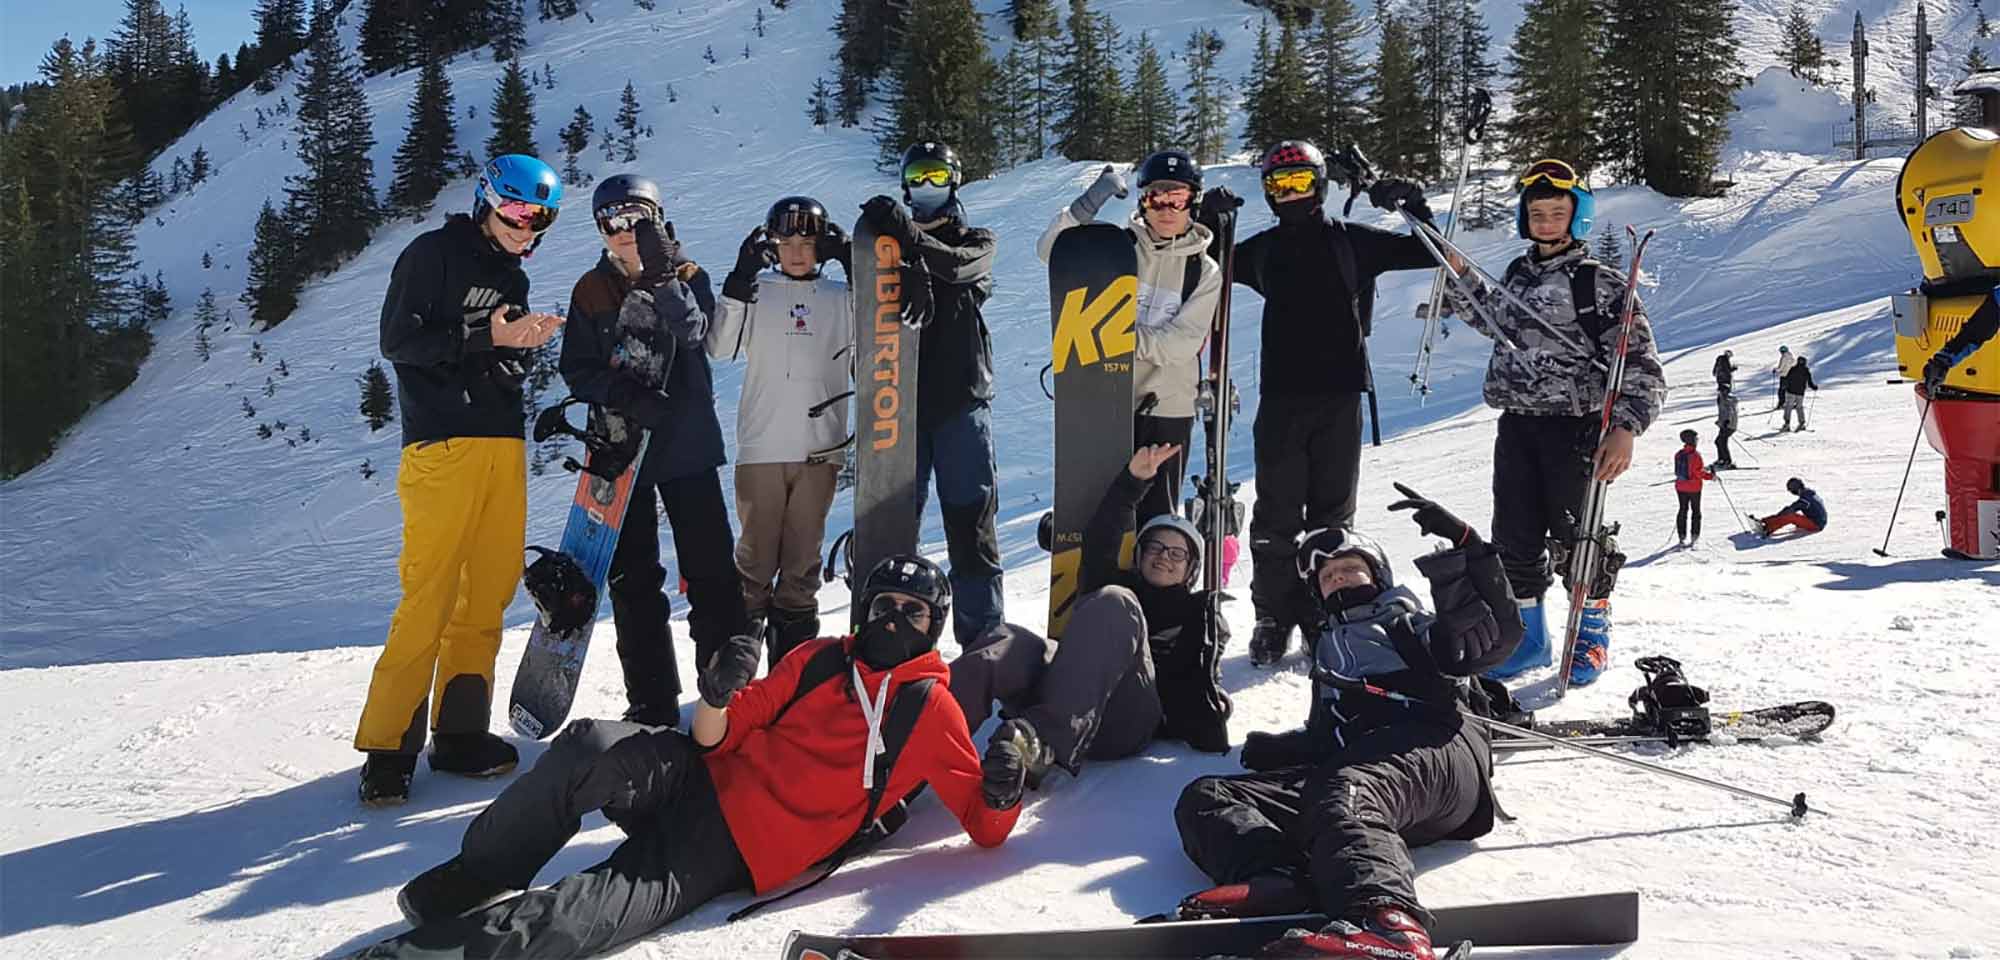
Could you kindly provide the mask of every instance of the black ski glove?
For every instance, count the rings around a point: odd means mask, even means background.
[[[1022,741],[1013,736],[1002,735],[1010,732],[1010,725],[1003,725],[989,744],[982,760],[982,795],[987,806],[996,810],[1008,810],[1020,803],[1026,789],[1027,759],[1022,750]]]
[[[846,275],[852,280],[851,256],[852,252],[852,241],[848,233],[840,225],[829,220],[824,231],[817,240],[815,246],[815,255],[822,265],[830,261],[840,263]]]
[[[1414,182],[1398,178],[1384,178],[1374,182],[1367,190],[1371,205],[1392,212],[1400,208],[1427,223],[1431,222],[1433,216],[1420,186]]]
[[[877,195],[861,205],[862,219],[879,235],[894,237],[906,245],[912,234],[913,227],[908,213],[898,201],[886,195]]]
[[[698,690],[704,703],[717,709],[725,709],[737,691],[744,687],[754,677],[761,654],[761,644],[756,638],[746,635],[735,635],[728,640],[711,656],[709,665],[698,676]]]
[[[1316,757],[1312,745],[1312,735],[1304,728],[1282,732],[1254,731],[1247,733],[1240,755],[1240,762],[1245,769],[1262,772],[1309,763]]]
[[[681,264],[680,249],[670,222],[663,226],[656,218],[639,221],[634,231],[643,270],[633,284],[638,289],[653,289],[675,277]]]
[[[753,229],[740,244],[736,264],[725,278],[722,292],[725,297],[745,303],[755,303],[757,296],[757,275],[773,262],[770,242],[764,227],[760,226]]]
[[[1409,487],[1398,482],[1392,485],[1406,498],[1388,505],[1391,511],[1410,509],[1414,511],[1412,518],[1419,526],[1422,533],[1447,539],[1455,547],[1480,542],[1480,538],[1475,530],[1440,505],[1422,496]]]
[[[905,265],[901,270],[901,321],[905,326],[915,329],[921,329],[929,324],[933,316],[934,308],[930,278],[927,272],[918,265]]]
[[[1524,628],[1496,547],[1476,541],[1466,547],[1435,553],[1419,558],[1416,565],[1432,586],[1432,599],[1438,614],[1428,634],[1427,650],[1439,672],[1454,676],[1470,676],[1502,663],[1520,641]]]

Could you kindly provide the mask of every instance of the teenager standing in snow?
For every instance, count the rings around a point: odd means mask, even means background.
[[[1515,654],[1491,674],[1506,678],[1551,661],[1543,599],[1560,567],[1566,583],[1571,576],[1566,559],[1550,557],[1550,542],[1569,550],[1581,533],[1574,528],[1590,483],[1616,481],[1631,465],[1635,439],[1656,419],[1665,397],[1665,378],[1647,316],[1636,300],[1622,386],[1612,403],[1609,430],[1600,437],[1609,358],[1619,347],[1627,280],[1614,268],[1591,259],[1585,239],[1594,219],[1594,197],[1568,163],[1548,159],[1531,165],[1518,180],[1517,234],[1532,245],[1503,272],[1502,285],[1539,314],[1531,319],[1452,257],[1460,279],[1447,287],[1454,307],[1472,329],[1496,340],[1484,384],[1485,402],[1501,411],[1494,451],[1493,532],[1527,630]],[[1609,656],[1609,595],[1624,555],[1608,548],[1599,571],[1592,571],[1582,628],[1567,668],[1573,685],[1592,683]],[[1460,285],[1470,283],[1474,302]]]
[[[1168,443],[1181,451],[1159,467],[1159,479],[1149,487],[1136,516],[1141,524],[1161,514],[1177,512],[1195,414],[1195,401],[1202,375],[1201,356],[1220,297],[1221,270],[1206,253],[1214,234],[1196,221],[1203,180],[1201,167],[1183,150],[1166,150],[1147,157],[1137,169],[1138,206],[1127,227],[1137,254],[1138,295],[1133,380],[1136,409],[1134,435],[1137,447]],[[1109,164],[1083,193],[1060,211],[1037,243],[1038,256],[1046,263],[1059,233],[1091,221],[1107,200],[1128,195],[1125,179]]]
[[[780,198],[740,246],[737,262],[723,284],[720,316],[706,338],[708,356],[717,361],[747,356],[737,421],[736,506],[741,530],[734,557],[753,636],[765,637],[767,661],[773,666],[793,647],[818,635],[817,593],[821,577],[820,549],[846,442],[854,340],[853,312],[848,283],[821,275],[827,260],[846,260],[850,243],[845,231],[829,220],[823,205],[808,196]],[[775,259],[777,274],[765,270]]]
[[[1355,512],[1362,440],[1362,398],[1372,384],[1366,349],[1376,276],[1389,271],[1435,267],[1420,239],[1331,218],[1324,212],[1329,180],[1325,155],[1312,143],[1288,139],[1267,150],[1261,162],[1263,193],[1279,224],[1236,245],[1234,279],[1264,296],[1258,406],[1253,431],[1257,492],[1250,525],[1253,568],[1251,590],[1257,621],[1249,646],[1253,663],[1266,666],[1282,659],[1304,611],[1291,560],[1296,539],[1303,529],[1350,526]],[[1427,222],[1432,215],[1417,184],[1387,177],[1368,188],[1371,202],[1386,210],[1403,209]]]
[[[992,293],[996,238],[992,231],[970,226],[957,195],[963,174],[956,152],[946,144],[925,141],[906,149],[900,165],[903,201],[881,194],[862,204],[862,216],[876,233],[899,241],[907,262],[903,280],[904,322],[921,327],[919,354],[917,480],[920,498],[927,498],[934,471],[957,604],[952,628],[962,647],[1004,620],[1003,580],[995,526],[998,499],[990,404],[993,394],[992,344],[981,308]]]
[[[1676,452],[1674,461],[1675,487],[1678,500],[1676,528],[1680,546],[1685,547],[1698,543],[1701,531],[1701,501],[1703,480],[1715,480],[1713,471],[1704,465],[1696,445],[1699,436],[1692,428],[1681,431],[1682,449]]]
[[[1206,752],[1227,752],[1230,699],[1218,686],[1218,662],[1229,633],[1208,591],[1199,590],[1202,539],[1191,522],[1166,512],[1139,525],[1134,571],[1119,567],[1119,548],[1150,488],[1163,481],[1163,466],[1182,452],[1171,444],[1142,447],[1107,490],[1084,534],[1077,601],[1064,637],[1057,643],[1011,623],[989,631],[952,662],[952,690],[972,730],[984,724],[997,700],[1007,718],[991,737],[990,745],[1014,740],[1028,761],[1028,784],[1037,787],[1051,766],[1060,766],[1076,776],[1085,760],[1111,760],[1133,755],[1158,737],[1180,739]]]
[[[1784,380],[1796,362],[1795,358],[1787,345],[1781,345],[1778,358],[1773,369],[1777,383],[1776,394],[1776,406],[1782,408],[1785,394]]]
[[[404,803],[427,730],[435,731],[430,765],[437,771],[482,777],[505,773],[519,762],[515,748],[488,731],[494,672],[504,614],[521,578],[526,514],[526,469],[522,386],[533,349],[545,343],[564,323],[561,317],[525,311],[530,283],[519,262],[534,249],[559,212],[563,186],[551,168],[532,157],[505,154],[490,161],[481,172],[472,216],[451,215],[443,226],[415,238],[396,261],[380,317],[380,348],[398,376],[403,443],[396,485],[403,518],[403,544],[399,564],[402,593],[372,675],[353,745],[368,755],[361,772],[360,799],[371,806]]]
[[[1713,366],[1713,372],[1718,388],[1725,390],[1733,387],[1733,376],[1737,368],[1731,360],[1732,351],[1724,350],[1718,357]]]
[[[1437,613],[1428,613],[1413,590],[1395,585],[1388,557],[1377,542],[1345,529],[1316,530],[1300,544],[1295,568],[1325,615],[1325,633],[1315,645],[1312,699],[1305,727],[1284,734],[1249,733],[1241,761],[1252,773],[1198,778],[1183,789],[1174,814],[1184,848],[1194,863],[1221,886],[1191,896],[1181,905],[1185,913],[1242,916],[1317,911],[1334,919],[1316,934],[1290,935],[1264,955],[1302,957],[1431,957],[1428,914],[1418,901],[1408,849],[1446,839],[1466,840],[1485,835],[1494,824],[1490,738],[1481,725],[1464,721],[1457,707],[1474,703],[1470,678],[1507,658],[1522,630],[1499,555],[1461,520],[1399,484],[1406,497],[1390,509],[1411,509],[1422,530],[1453,545],[1416,561],[1429,582]],[[1360,688],[1364,684],[1418,699],[1423,705],[1399,704]]]
[[[1717,457],[1712,465],[1713,469],[1730,469],[1735,467],[1728,443],[1729,439],[1736,432],[1738,424],[1738,401],[1729,385],[1718,386],[1717,399],[1717,425],[1718,431],[1715,438]]]
[[[1811,374],[1806,356],[1799,355],[1781,380],[1781,408],[1783,412],[1783,422],[1780,432],[1790,432],[1793,414],[1797,414],[1799,432],[1807,428],[1804,400],[1807,389],[1815,392],[1819,389]]]
[[[717,473],[725,458],[708,360],[700,346],[716,309],[707,274],[681,254],[663,228],[659,189],[653,180],[620,174],[602,181],[593,194],[593,213],[605,249],[598,263],[575,283],[560,361],[562,375],[577,398],[612,409],[651,431],[647,451],[634,482],[607,580],[628,704],[626,719],[652,725],[677,725],[682,687],[674,652],[659,547],[659,502],[673,531],[675,564],[686,587],[697,668],[705,667],[727,638],[744,631],[743,597],[733,568],[733,537]],[[658,251],[657,262],[646,262],[641,253],[640,231],[650,232],[645,245]]]
[[[727,640],[702,672],[691,732],[585,719],[569,723],[538,762],[471,822],[458,855],[411,880],[397,901],[416,929],[360,953],[363,958],[572,958],[598,953],[647,935],[721,895],[746,891],[769,893],[862,837],[877,815],[895,808],[921,784],[928,784],[976,843],[989,848],[1003,843],[1018,816],[1025,772],[1019,757],[1001,747],[982,762],[945,687],[946,669],[934,648],[951,600],[943,573],[920,557],[896,556],[876,565],[859,595],[869,619],[855,636],[811,641],[757,682],[758,641],[742,634]],[[565,846],[586,814],[600,810],[628,836],[605,861],[541,889],[527,890],[539,870]],[[893,755],[872,754],[870,747],[899,732]]]

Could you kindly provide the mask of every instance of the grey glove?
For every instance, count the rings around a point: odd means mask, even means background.
[[[1122,176],[1118,174],[1114,166],[1107,164],[1096,179],[1069,207],[1072,216],[1081,223],[1092,221],[1104,204],[1113,197],[1124,198],[1128,195],[1128,188]]]
[[[698,343],[706,334],[709,324],[709,318],[698,302],[689,284],[679,279],[669,279],[652,291],[653,306],[662,328],[671,336],[682,343],[692,345]]]
[[[760,657],[760,643],[756,638],[746,635],[735,635],[728,640],[710,657],[710,662],[697,678],[698,690],[703,701],[715,709],[725,709],[738,691],[754,677]]]

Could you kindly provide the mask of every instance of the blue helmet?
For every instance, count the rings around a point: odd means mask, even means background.
[[[475,193],[474,220],[482,220],[488,211],[510,201],[521,201],[545,207],[550,212],[545,222],[537,227],[537,233],[548,228],[561,206],[563,186],[555,170],[535,157],[519,154],[508,154],[492,158],[484,167]]]
[[[1570,225],[1570,235],[1579,242],[1588,234],[1594,223],[1594,195],[1571,166],[1562,160],[1545,159],[1530,165],[1517,181],[1520,193],[1517,203],[1517,235],[1524,240],[1533,240],[1528,229],[1527,205],[1531,200],[1544,199],[1566,192],[1573,198],[1574,208]]]

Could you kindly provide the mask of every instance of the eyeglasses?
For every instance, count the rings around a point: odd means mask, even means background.
[[[656,211],[648,204],[640,202],[626,202],[609,205],[596,211],[595,218],[600,233],[606,236],[614,236],[636,228],[639,223],[656,216]]]
[[[1310,168],[1292,168],[1272,171],[1263,177],[1263,182],[1266,193],[1273,196],[1312,193],[1316,188],[1319,178],[1318,174]]]
[[[874,620],[900,612],[914,624],[920,619],[928,624],[930,613],[929,606],[921,601],[911,600],[905,601],[884,595],[874,598],[869,607],[869,619]]]
[[[925,160],[913,163],[905,167],[902,172],[904,185],[915,186],[926,183],[932,186],[941,187],[949,185],[952,179],[952,171],[949,165],[938,161]]]
[[[1194,201],[1192,191],[1184,187],[1168,187],[1143,193],[1140,200],[1142,207],[1153,210],[1188,210]]]
[[[816,237],[825,234],[827,221],[825,215],[809,210],[801,209],[782,211],[775,221],[769,225],[772,233],[779,237],[807,236]]]
[[[1518,180],[1518,185],[1522,190],[1542,182],[1561,190],[1567,190],[1576,186],[1580,180],[1573,167],[1564,161],[1553,159],[1545,159],[1536,162],[1529,167]]]
[[[1188,561],[1191,552],[1185,547],[1167,544],[1158,539],[1144,541],[1140,546],[1141,556],[1147,558],[1158,556],[1164,556],[1167,560],[1178,563]]]

